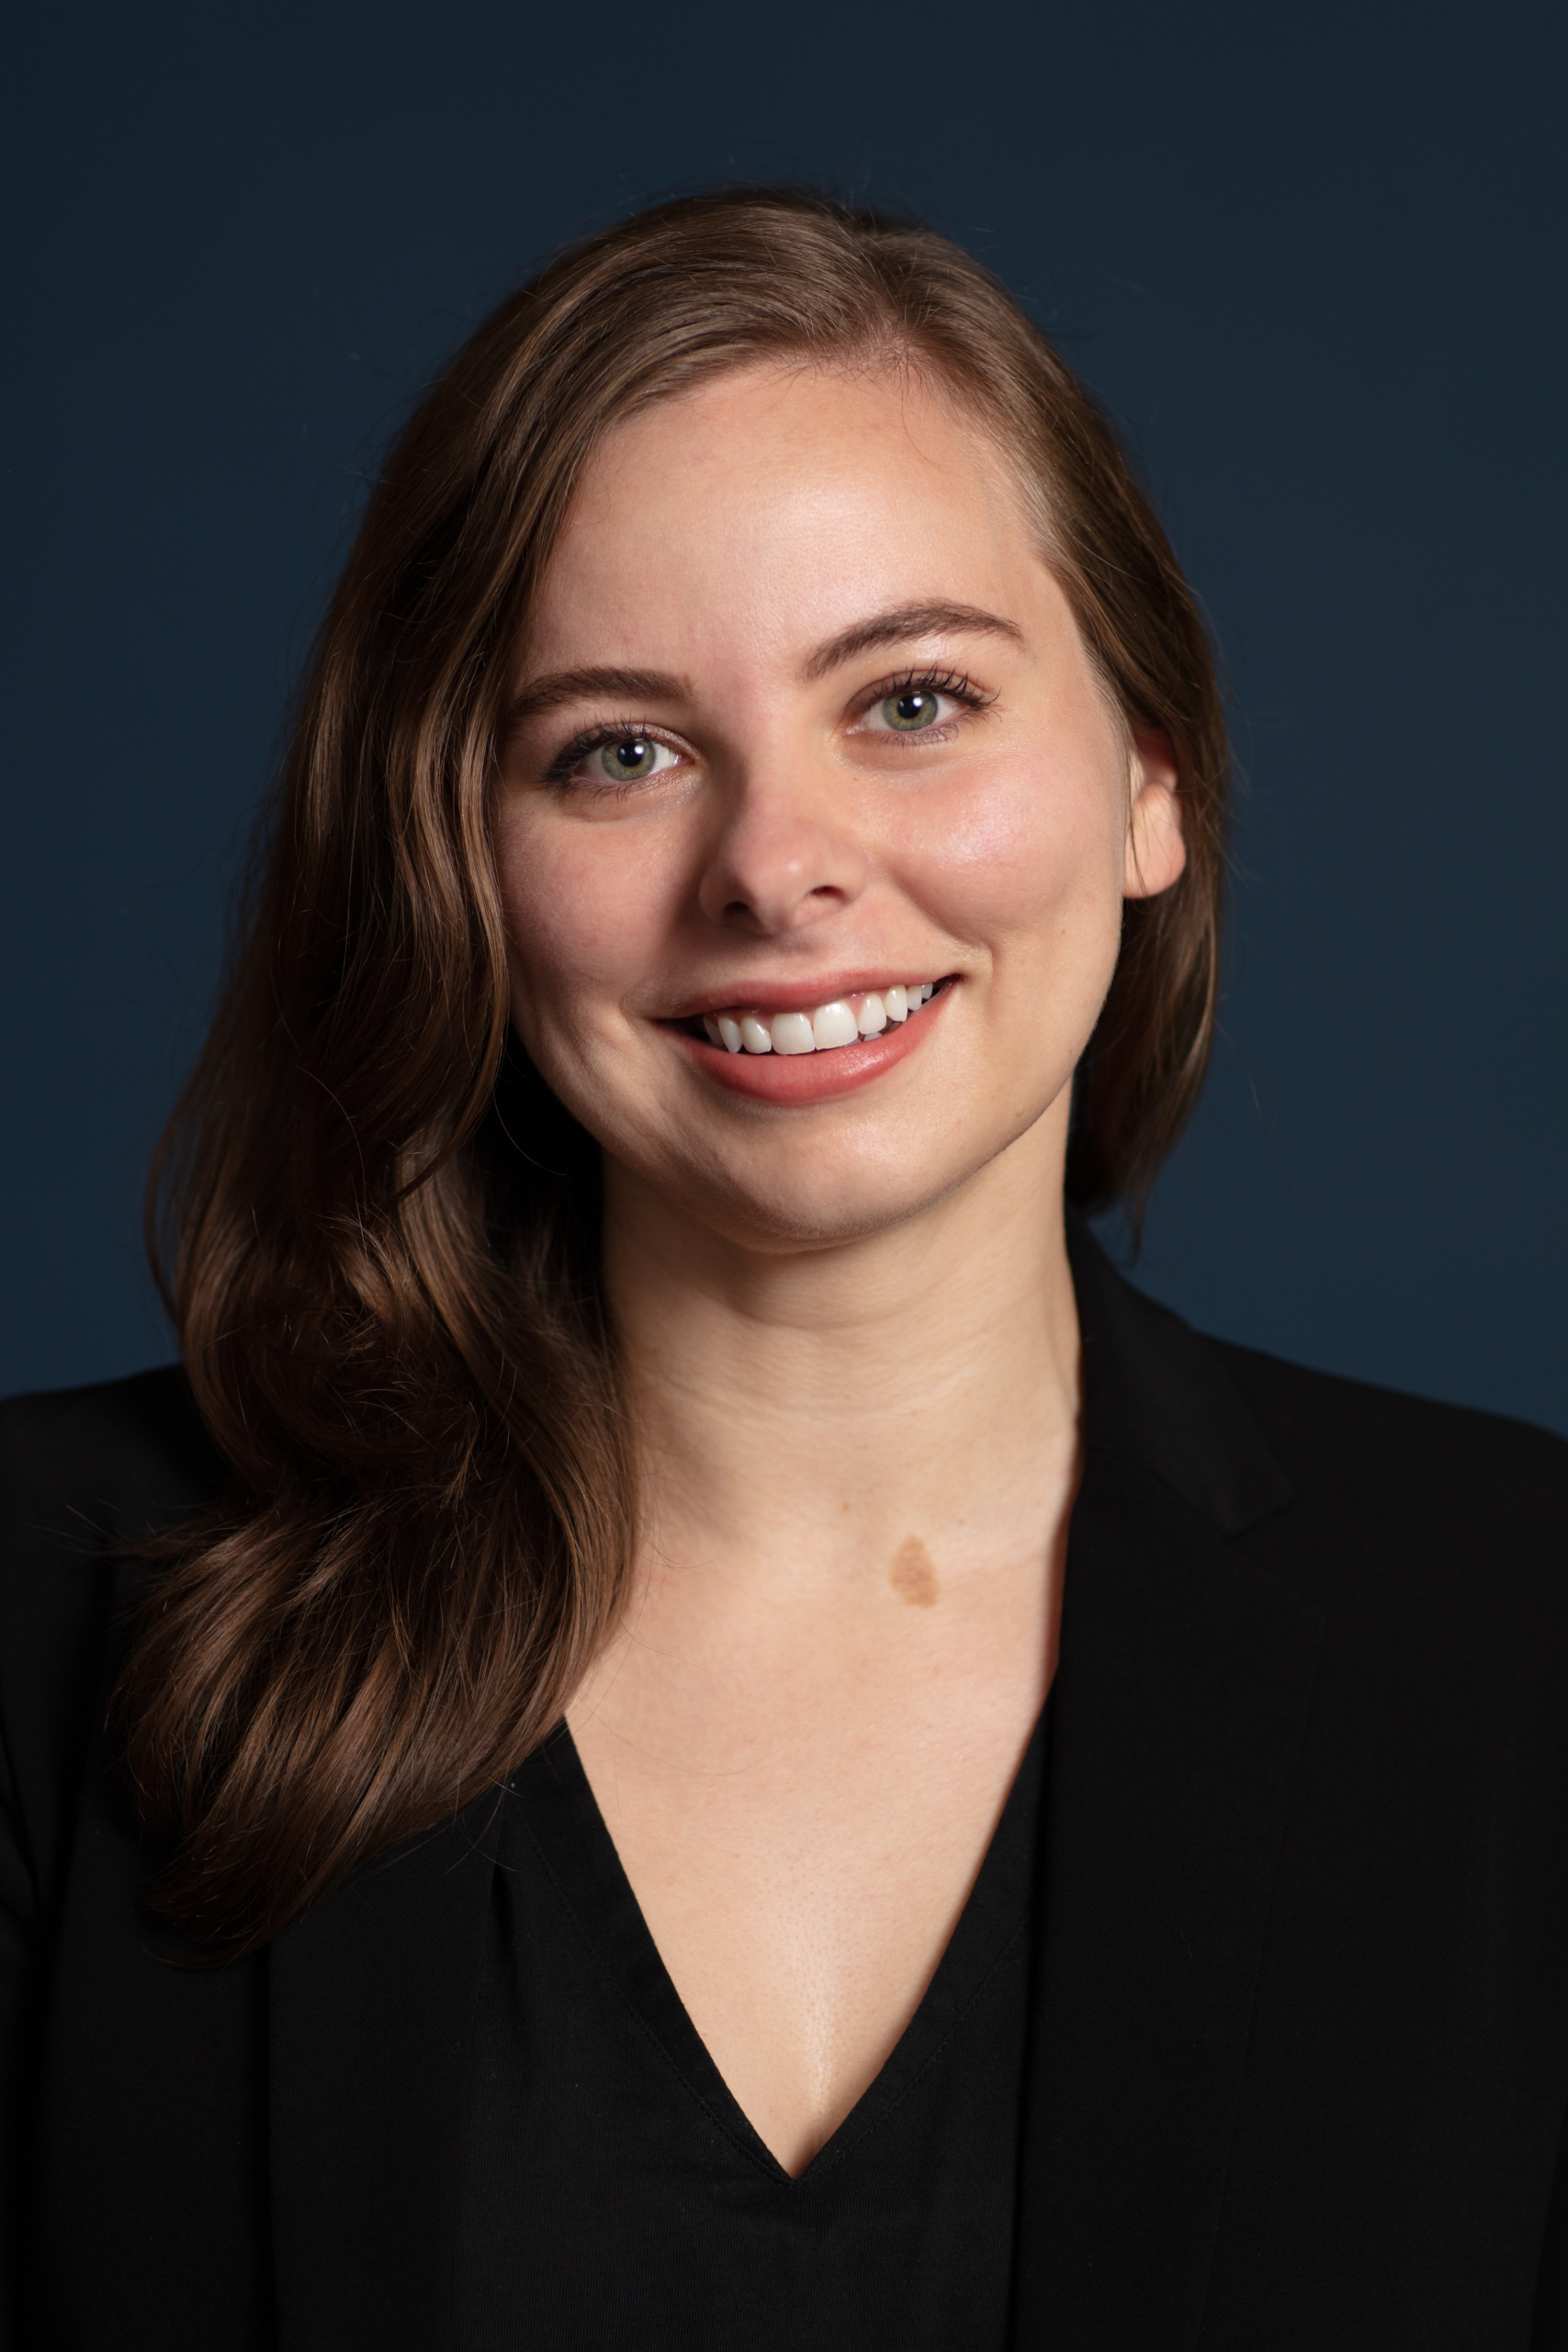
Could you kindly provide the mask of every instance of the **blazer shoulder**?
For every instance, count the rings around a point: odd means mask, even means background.
[[[17,1396],[0,1403],[0,1915],[39,1917],[48,1911],[63,1861],[83,1759],[102,1715],[118,1624],[140,1577],[124,1576],[124,1565],[137,1544],[215,1500],[225,1482],[224,1465],[202,1429],[181,1367],[170,1366],[94,1386]]]
[[[182,1366],[175,1364],[94,1385],[13,1396],[0,1403],[0,1559],[6,1565],[41,1545],[63,1555],[98,1554],[117,1538],[130,1540],[211,1500],[223,1483],[223,1465],[198,1419]]]
[[[52,1679],[100,1635],[113,1598],[114,1568],[147,1539],[212,1503],[224,1486],[223,1464],[200,1424],[182,1367],[172,1365],[96,1385],[16,1396],[0,1403],[0,1709],[11,1723],[32,1691]]]
[[[1252,1349],[1212,1339],[1208,1341],[1301,1498],[1352,1510],[1363,1523],[1386,1518],[1449,1543],[1501,1534],[1544,1549],[1560,1567],[1568,1567],[1568,1440],[1542,1428],[1490,1411],[1445,1403],[1299,1365]]]

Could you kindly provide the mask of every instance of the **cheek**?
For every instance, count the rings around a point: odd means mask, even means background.
[[[668,906],[679,894],[673,878],[663,876],[660,858],[636,826],[589,826],[554,820],[544,809],[497,825],[498,877],[507,926],[513,976],[528,1009],[539,1016],[575,1026],[596,1002],[615,1001],[653,969],[659,942],[668,931]]]
[[[994,946],[1047,951],[1080,935],[1086,949],[1120,932],[1122,826],[1118,776],[1101,761],[1004,752],[964,777],[962,788],[931,807],[912,847],[927,871],[927,901],[953,933]]]

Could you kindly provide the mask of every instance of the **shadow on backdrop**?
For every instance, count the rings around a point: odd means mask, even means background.
[[[441,11],[323,0],[314,7],[38,10],[13,44],[4,168],[12,184],[5,443],[13,570],[6,629],[4,1230],[0,1390],[102,1378],[173,1352],[140,1260],[138,1195],[148,1150],[202,1028],[237,854],[276,760],[286,699],[379,447],[422,384],[487,307],[552,245],[660,194],[728,177],[805,178],[920,213],[997,266],[1102,396],[1138,454],[1224,650],[1245,774],[1230,981],[1216,1069],[1200,1117],[1156,1194],[1139,1279],[1205,1328],[1320,1365],[1568,1427],[1564,925],[1558,907],[1568,840],[1557,741],[1563,617],[1563,17],[1544,7],[977,6],[792,10],[787,26],[720,8],[544,10],[462,0]]]

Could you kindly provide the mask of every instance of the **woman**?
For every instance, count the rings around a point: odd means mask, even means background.
[[[1568,1453],[1540,1432],[1359,1387],[1200,1339],[1111,1272],[1080,1212],[1143,1194],[1197,1095],[1214,1018],[1225,752],[1204,636],[1164,538],[1086,394],[989,277],[942,240],[795,193],[737,193],[668,205],[569,253],[486,323],[417,413],[378,486],[321,637],[246,936],[158,1173],[156,1228],[185,1368],[6,1408],[6,1872],[17,2340],[74,2346],[1522,2346],[1568,2344],[1554,2175],[1568,2084],[1568,1601],[1562,1572]]]

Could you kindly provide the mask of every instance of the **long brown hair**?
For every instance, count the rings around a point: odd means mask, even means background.
[[[502,1779],[547,1732],[614,1620],[632,1553],[634,1469],[597,1281],[597,1153],[509,1039],[503,932],[487,833],[492,746],[513,649],[583,465],[614,423],[717,371],[764,358],[913,367],[965,404],[1033,498],[1045,548],[1111,692],[1129,720],[1164,728],[1179,757],[1188,865],[1172,890],[1127,907],[1122,957],[1079,1081],[1067,1182],[1080,1204],[1139,1196],[1192,1108],[1207,1062],[1216,990],[1225,763],[1222,716],[1203,631],[1165,537],[1091,398],[995,278],[933,232],[793,190],[707,193],[647,211],[567,252],[486,321],[419,408],[388,460],[321,629],[244,924],[212,1032],[159,1152],[148,1227],[199,1414],[234,1475],[222,1507],[165,1543],[119,1691],[129,1764],[143,1814],[178,1841],[160,1905],[219,1958],[267,1939],[367,1858],[446,1815]]]

